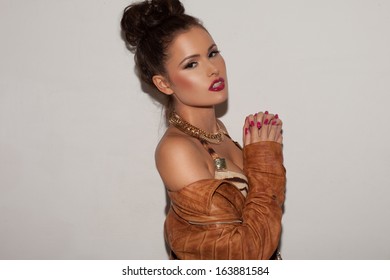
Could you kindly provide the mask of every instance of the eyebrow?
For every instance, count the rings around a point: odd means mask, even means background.
[[[186,61],[190,59],[197,58],[195,57],[200,57],[200,54],[195,54],[191,55],[183,59],[179,64],[179,66],[183,64]],[[215,46],[216,48],[216,44],[215,43],[213,44],[208,48],[208,52],[210,52]]]

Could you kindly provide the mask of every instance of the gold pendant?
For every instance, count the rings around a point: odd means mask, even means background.
[[[217,157],[219,158],[214,159],[214,163],[215,165],[216,171],[226,171],[227,167],[226,165],[226,161],[225,158],[221,158]]]

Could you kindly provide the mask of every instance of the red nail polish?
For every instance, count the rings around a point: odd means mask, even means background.
[[[252,122],[251,120],[250,125],[251,127],[255,125],[253,120]]]
[[[269,114],[268,110],[267,112],[266,110],[264,114]]]
[[[261,122],[257,122],[257,128],[260,129],[261,127]]]
[[[276,119],[280,118],[279,117],[277,113],[274,117]]]
[[[268,125],[269,121],[268,119],[265,119],[264,124],[267,125]]]
[[[277,121],[275,120],[273,120],[272,123],[272,125],[276,125]]]

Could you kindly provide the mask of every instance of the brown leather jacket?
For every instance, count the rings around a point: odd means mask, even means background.
[[[244,148],[244,172],[249,182],[249,191],[246,199],[237,188],[228,181],[213,179],[200,180],[187,186],[176,192],[168,192],[171,202],[171,206],[165,222],[165,238],[172,252],[172,258],[185,259],[270,259],[277,248],[279,242],[281,229],[282,207],[285,197],[285,170],[283,163],[282,146],[275,142],[261,142],[248,145]]]

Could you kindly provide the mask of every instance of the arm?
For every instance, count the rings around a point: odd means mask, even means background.
[[[222,180],[204,180],[191,184],[180,191],[170,193],[173,205],[172,210],[168,215],[166,222],[166,239],[179,259],[269,259],[276,249],[279,241],[281,228],[282,206],[284,201],[285,181],[285,170],[283,166],[282,148],[280,143],[273,141],[254,141],[247,144],[244,149],[244,170],[249,180],[250,191],[245,201],[241,195],[235,187]]]
[[[207,160],[209,156],[205,157],[203,153],[205,152],[203,148],[198,140],[187,136],[170,131],[164,136],[157,147],[155,154],[157,168],[166,188],[171,191],[176,191],[191,183],[204,179],[209,179],[214,177],[210,170]]]

